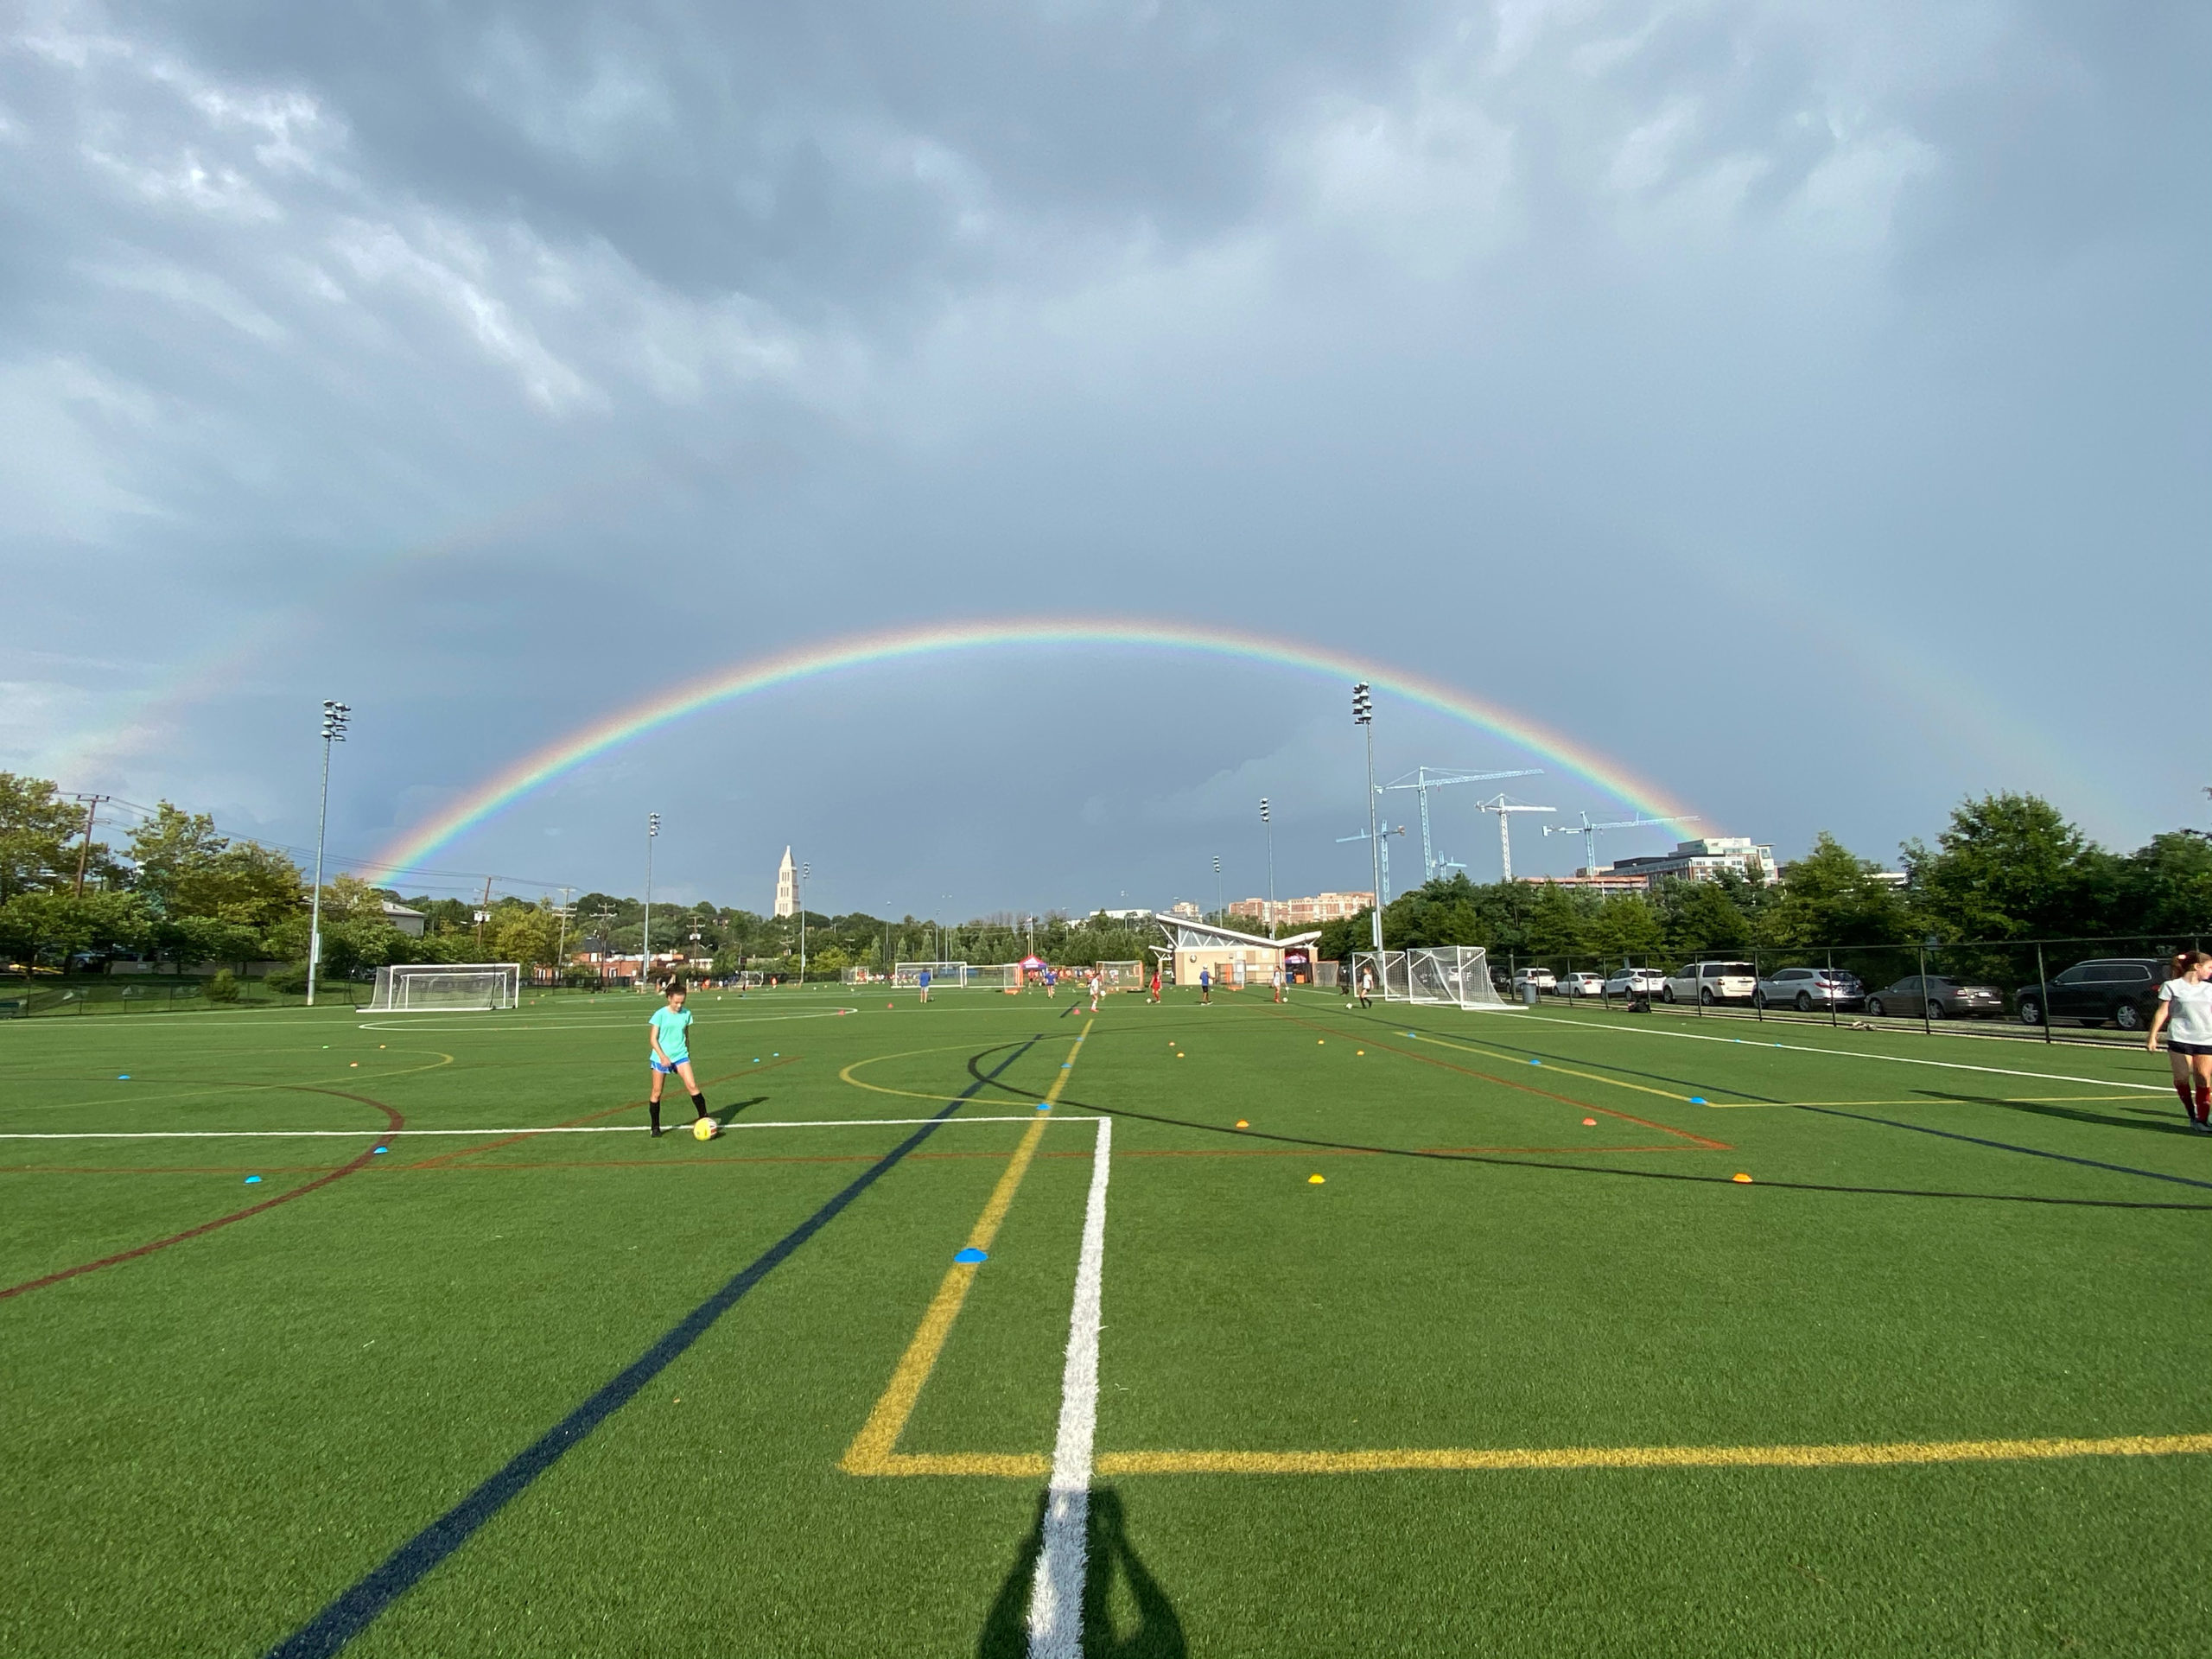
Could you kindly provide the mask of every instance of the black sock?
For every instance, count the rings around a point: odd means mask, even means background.
[[[660,1130],[661,1123],[660,1103],[658,1100],[653,1100],[648,1103],[652,1128],[656,1134]]]
[[[690,1096],[696,1116],[702,1117],[707,1116],[707,1108],[705,1100],[702,1093],[693,1093]]]

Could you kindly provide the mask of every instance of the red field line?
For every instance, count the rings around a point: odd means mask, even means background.
[[[294,1190],[173,1235],[95,1260],[0,1289],[1,1300],[113,1265],[142,1257],[207,1234],[309,1194],[366,1166],[376,1154],[372,1146],[351,1162]],[[353,1100],[383,1111],[388,1122],[377,1143],[381,1144],[401,1130],[404,1120],[400,1113],[381,1102],[343,1091],[299,1085],[280,1085],[290,1089]]]
[[[1506,1077],[1445,1061],[1421,1052],[1398,1048],[1369,1036],[1346,1039],[1341,1032],[1294,1015],[1294,1022],[1318,1031],[1330,1032],[1344,1039],[1364,1042],[1368,1046],[1542,1097],[1580,1110],[1598,1113],[1689,1141],[1700,1149],[1719,1151],[1733,1149],[1726,1143],[1657,1122],[1561,1095]]]

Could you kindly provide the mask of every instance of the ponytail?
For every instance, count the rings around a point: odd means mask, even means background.
[[[2177,951],[2171,960],[2171,978],[2182,978],[2193,969],[2200,969],[2212,964],[2212,955],[2200,950]]]

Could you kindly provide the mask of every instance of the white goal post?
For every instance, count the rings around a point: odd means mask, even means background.
[[[1500,996],[1490,976],[1486,950],[1479,947],[1440,947],[1409,950],[1406,954],[1407,1000],[1414,1004],[1455,1006],[1466,1010],[1506,1011],[1515,1008]]]
[[[380,1013],[431,1011],[482,1011],[517,1007],[522,969],[518,963],[463,964],[390,964],[378,969],[373,998],[365,1011]]]
[[[963,988],[968,981],[969,964],[964,961],[896,962],[892,980],[895,986],[911,988],[919,986],[919,974],[925,969],[930,973],[931,989]]]

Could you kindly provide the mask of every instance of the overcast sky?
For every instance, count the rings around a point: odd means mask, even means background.
[[[143,803],[165,796],[285,845],[313,841],[320,699],[356,709],[332,789],[332,846],[359,857],[522,753],[653,690],[766,651],[864,627],[1039,611],[1133,613],[1294,634],[1434,676],[1539,717],[1789,857],[1823,827],[1885,861],[1970,791],[2034,788],[2115,845],[2208,816],[2207,658],[2212,7],[2059,3],[1133,5],[49,4],[0,14],[0,766]],[[637,892],[645,811],[661,810],[660,890],[764,908],[786,842],[813,862],[817,907],[960,912],[1203,899],[1264,888],[1256,797],[1275,800],[1278,892],[1366,886],[1358,747],[1338,685],[1249,665],[1090,651],[929,659],[742,702],[609,757],[461,842],[406,891],[454,891],[470,872]],[[1541,764],[1382,699],[1381,767]],[[1444,850],[1494,880],[1497,836],[1459,792],[1435,798]],[[1611,818],[1623,803],[1560,772],[1511,785],[1522,798]],[[1522,823],[1516,868],[1570,869],[1580,844]]]

